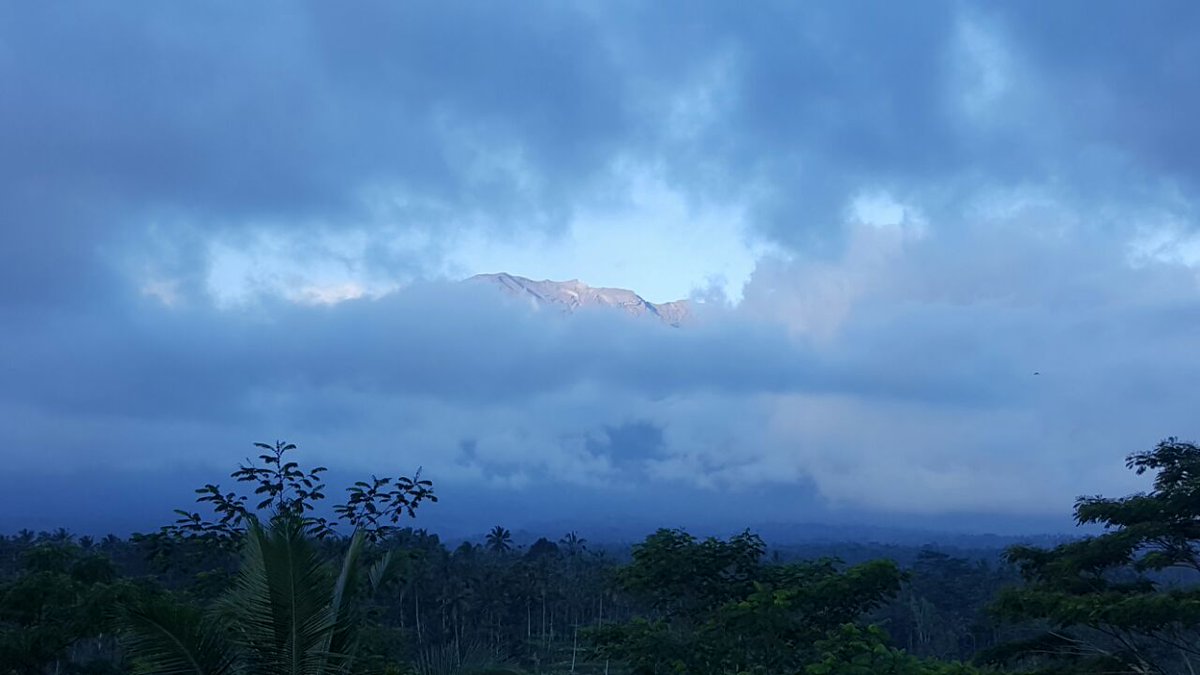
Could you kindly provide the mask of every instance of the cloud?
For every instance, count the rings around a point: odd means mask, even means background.
[[[703,308],[698,324],[681,330],[611,312],[543,313],[479,285],[435,284],[323,306],[275,301],[241,309],[167,307],[152,301],[5,336],[4,352],[23,354],[0,393],[0,405],[28,422],[5,439],[7,447],[27,445],[44,432],[41,452],[15,459],[18,470],[83,462],[160,469],[182,461],[219,467],[241,455],[223,436],[289,433],[314,449],[315,459],[347,469],[421,465],[451,486],[477,484],[529,495],[581,488],[596,491],[692,489],[749,494],[773,485],[836,510],[924,514],[979,512],[1043,516],[1067,509],[1074,494],[1098,489],[1121,491],[1136,485],[1116,471],[1122,456],[1188,424],[1187,383],[1199,366],[1188,339],[1196,309],[1194,276],[1179,265],[1130,266],[1116,249],[1081,253],[1074,239],[1060,242],[1085,266],[1055,275],[1060,256],[1020,219],[983,224],[974,238],[1002,235],[1009,248],[966,251],[934,234],[898,243],[892,228],[866,227],[889,253],[875,266],[864,265],[852,247],[843,263],[792,261],[755,275],[742,306]],[[818,316],[823,302],[836,304],[835,318],[816,333],[796,329],[788,311]],[[847,283],[858,274],[854,293],[795,297],[798,293]],[[1030,275],[1013,281],[1010,266],[1020,263]],[[798,287],[771,286],[775,278],[803,281]]]
[[[900,514],[1065,512],[1076,493],[1135,489],[1119,458],[1168,434],[1188,435],[1197,285],[1198,86],[1190,5],[978,5],[766,4],[749,13],[717,3],[544,4],[523,9],[368,2],[352,14],[313,4],[191,7],[135,3],[68,14],[30,5],[0,8],[0,72],[10,103],[0,113],[0,407],[6,464],[35,476],[82,469],[111,476],[231,466],[249,441],[284,433],[345,470],[422,464],[447,485],[528,496],[528,504],[565,503],[580,493],[579,512],[623,494],[634,511],[689,512],[671,502],[724,493],[773,495],[738,506],[737,517],[769,518],[793,497],[806,508]],[[691,288],[704,302],[700,322],[684,331],[589,311],[567,320],[530,312],[445,278],[496,270],[631,287],[662,301]]]

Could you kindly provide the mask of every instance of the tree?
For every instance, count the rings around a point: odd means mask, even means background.
[[[587,550],[587,539],[579,537],[576,531],[570,531],[560,539],[558,543],[568,556],[574,557],[582,553]]]
[[[66,538],[37,542],[21,554],[21,568],[13,579],[0,583],[0,675],[40,673],[49,668],[57,672],[85,665],[100,673],[116,646],[105,636],[112,632],[109,607],[136,597],[138,590],[132,584],[118,579],[111,559],[84,550]],[[72,651],[79,657],[72,660]]]
[[[865,629],[853,624],[846,624],[815,644],[820,660],[807,666],[803,675],[974,675],[980,672],[966,665],[918,658],[888,646],[884,632],[874,625]]]
[[[1129,455],[1126,465],[1138,474],[1155,473],[1151,491],[1119,498],[1079,497],[1074,509],[1076,523],[1101,525],[1105,532],[1050,549],[1014,546],[1006,557],[1018,566],[1027,585],[1001,593],[995,610],[1009,619],[1029,621],[1040,630],[1028,639],[1002,646],[984,655],[988,661],[1028,663],[1058,673],[1193,673],[1200,667],[1200,591],[1195,582],[1200,569],[1200,447],[1168,437],[1152,450]]]
[[[1006,565],[993,565],[985,558],[957,557],[929,547],[918,550],[908,570],[908,578],[897,598],[872,616],[872,620],[884,625],[897,644],[916,656],[944,659],[970,659],[981,649],[996,645],[1002,626],[988,610],[999,589],[1020,581],[1015,571]]]
[[[313,515],[314,504],[324,498],[320,467],[307,472],[284,456],[296,446],[278,441],[275,445],[254,444],[268,451],[259,457],[265,466],[243,465],[233,475],[238,481],[258,484],[253,493],[261,498],[254,510],[247,507],[248,497],[207,485],[198,491],[200,501],[212,504],[217,518],[213,522],[185,510],[174,527],[164,528],[163,537],[241,542],[241,564],[231,589],[208,607],[202,609],[163,598],[128,605],[122,621],[128,650],[142,671],[199,675],[238,675],[242,674],[319,675],[356,672],[363,664],[357,657],[357,641],[361,618],[357,601],[361,578],[377,591],[395,569],[397,558],[387,551],[371,566],[364,565],[365,547],[396,530],[395,524],[403,513],[412,516],[423,501],[436,501],[430,482],[419,477],[362,481],[349,488],[347,503],[334,509],[338,518],[354,530],[334,574],[322,556],[320,541],[336,535],[333,522]],[[263,508],[267,510],[265,524],[257,515]]]
[[[530,547],[526,554],[526,558],[531,559],[541,559],[556,556],[559,552],[559,548],[555,543],[544,537],[540,537]]]
[[[511,532],[507,529],[497,524],[488,534],[486,538],[486,545],[488,550],[497,554],[502,554],[512,550],[512,541]]]
[[[222,541],[236,540],[246,532],[245,523],[256,514],[265,510],[275,517],[295,519],[314,537],[323,538],[336,534],[336,523],[314,513],[316,503],[326,498],[321,475],[328,469],[319,466],[307,471],[284,456],[297,445],[281,441],[271,444],[256,442],[254,446],[264,451],[258,458],[263,466],[256,466],[248,461],[230,475],[238,482],[257,484],[253,493],[258,501],[253,508],[247,505],[250,497],[233,492],[223,493],[217,484],[208,484],[196,490],[198,503],[206,503],[212,507],[216,520],[206,519],[196,512],[176,510],[180,517],[175,524],[163,528],[164,533],[173,536],[203,536]],[[336,518],[374,542],[397,530],[397,524],[402,516],[415,517],[415,511],[424,501],[437,502],[431,482],[422,478],[419,468],[413,477],[401,476],[397,478],[371,476],[371,481],[359,481],[346,489],[348,496],[345,502],[334,507]]]
[[[831,559],[786,565],[763,565],[764,544],[760,538],[747,532],[724,541],[713,538],[700,541],[680,530],[660,530],[634,549],[632,563],[618,573],[619,585],[648,609],[650,617],[600,628],[590,633],[601,655],[625,660],[636,674],[651,674],[673,672],[708,673],[794,673],[821,659],[817,644],[841,626],[854,621],[898,591],[903,575],[892,561],[875,561],[843,570]]]
[[[335,579],[329,574],[302,520],[294,516],[274,517],[267,526],[251,519],[244,540],[243,563],[232,589],[206,612],[165,598],[136,604],[126,609],[123,623],[127,649],[142,672],[202,675],[227,675],[268,673],[320,675],[355,672],[358,620],[354,603],[365,536],[361,531],[354,535]],[[374,586],[382,582],[388,561],[384,559],[366,574]]]

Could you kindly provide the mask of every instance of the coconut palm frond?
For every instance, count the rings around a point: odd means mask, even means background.
[[[358,530],[351,539],[343,560],[340,572],[332,590],[331,611],[332,627],[327,633],[324,651],[329,654],[352,654],[355,650],[355,636],[352,629],[356,624],[356,617],[354,595],[358,585],[361,566],[359,562],[365,543],[365,534]]]
[[[250,671],[257,674],[318,675],[339,670],[347,656],[330,650],[330,634],[335,630],[336,618],[331,603],[332,589],[328,575],[314,547],[306,537],[303,525],[296,519],[278,518],[265,528],[258,523],[251,523],[247,533],[241,570],[227,602],[238,617],[239,639],[244,645]]]
[[[137,672],[149,675],[234,675],[236,662],[234,647],[217,625],[206,619],[196,608],[159,600],[125,608],[119,617],[125,649],[134,656]]]
[[[404,556],[393,550],[387,552],[383,557],[372,565],[368,571],[368,580],[371,592],[378,592],[382,586],[392,579],[398,572],[403,562]]]

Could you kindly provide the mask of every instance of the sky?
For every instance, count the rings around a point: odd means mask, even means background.
[[[190,488],[224,479],[260,440],[287,439],[338,480],[423,470],[443,496],[418,522],[459,531],[636,523],[720,528],[759,523],[854,522],[983,530],[1066,527],[1076,495],[1129,493],[1146,486],[1122,461],[1168,436],[1195,438],[1200,326],[1200,6],[1186,2],[640,2],[416,3],[220,2],[185,4],[132,0],[118,4],[0,3],[0,530],[61,526],[95,530],[155,529],[193,498]],[[690,297],[697,318],[680,329],[611,312],[541,313],[461,278],[495,272],[632,289],[655,303]]]

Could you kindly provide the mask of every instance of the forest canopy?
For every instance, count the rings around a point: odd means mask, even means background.
[[[254,444],[261,454],[234,470],[232,490],[211,482],[196,490],[197,510],[179,509],[175,523],[128,539],[26,531],[0,539],[0,674],[135,673],[226,675],[257,673],[595,673],[737,675],[964,675],[987,672],[1059,674],[1112,673],[1191,674],[1200,659],[1200,447],[1171,438],[1128,458],[1128,469],[1153,476],[1151,490],[1123,497],[1083,496],[1075,503],[1075,519],[1102,531],[1048,548],[1015,545],[1004,553],[923,548],[848,564],[833,556],[807,557],[783,553],[749,530],[727,538],[700,538],[680,529],[661,529],[631,547],[604,545],[572,532],[523,545],[501,524],[477,540],[450,546],[436,535],[404,523],[437,500],[432,481],[421,476],[370,477],[344,488],[341,502],[331,507],[322,467],[303,468],[292,443]]]

